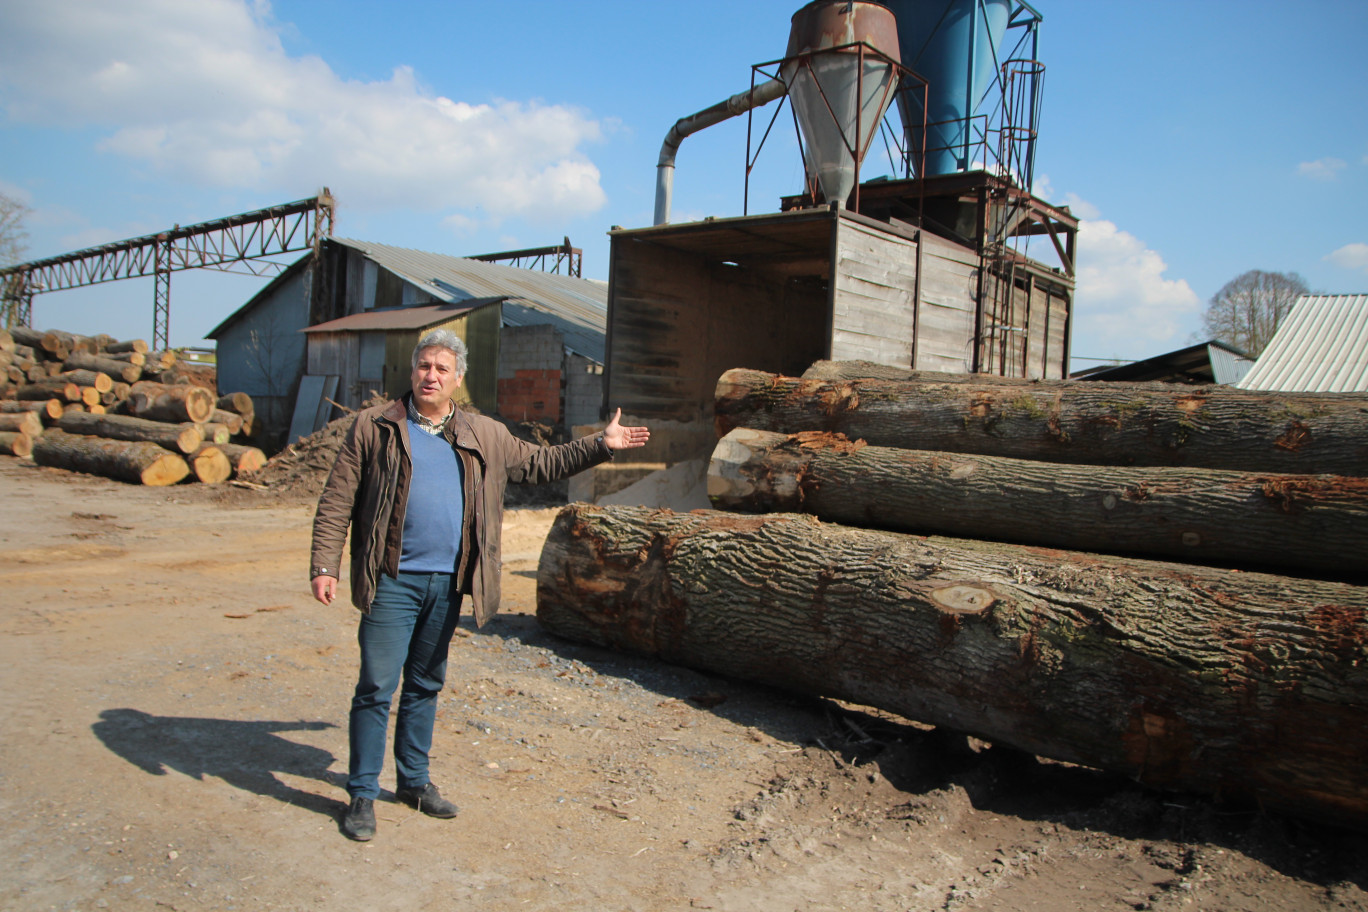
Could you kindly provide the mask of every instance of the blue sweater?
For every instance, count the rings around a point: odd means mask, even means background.
[[[417,573],[454,572],[460,549],[464,506],[462,464],[452,445],[444,437],[428,434],[411,421],[408,428],[412,457],[412,475],[403,528],[399,571]]]

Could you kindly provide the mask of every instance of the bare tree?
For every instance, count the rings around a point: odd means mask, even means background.
[[[1249,270],[1225,284],[1211,299],[1203,316],[1203,324],[1210,338],[1216,338],[1242,349],[1256,358],[1266,346],[1298,297],[1308,293],[1309,289],[1301,276],[1294,272],[1283,273]]]
[[[6,267],[22,262],[27,249],[28,234],[24,227],[24,221],[30,210],[24,203],[0,191],[0,267]]]

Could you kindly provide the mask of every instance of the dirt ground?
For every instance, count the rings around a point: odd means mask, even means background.
[[[455,821],[430,820],[382,795],[377,839],[360,845],[339,834],[346,760],[346,711],[355,669],[354,608],[313,603],[305,580],[312,502],[234,488],[140,488],[2,457],[0,466],[0,685],[12,698],[0,706],[0,908],[7,910],[171,909],[504,910],[1088,910],[1368,910],[1368,836],[1186,795],[1156,794],[1101,772],[1048,762],[860,707],[798,697],[557,640],[540,629],[534,616],[536,560],[555,509],[518,509],[507,515],[504,614],[481,630],[462,625],[438,719],[432,775],[463,810]]]

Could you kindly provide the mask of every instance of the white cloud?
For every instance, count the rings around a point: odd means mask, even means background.
[[[386,81],[344,80],[318,57],[290,57],[285,51],[267,5],[231,0],[121,0],[68,0],[58,3],[7,3],[0,15],[0,84],[6,116],[14,121],[65,128],[91,126],[108,130],[98,148],[194,185],[300,194],[328,184],[345,204],[377,209],[406,207],[465,213],[466,219],[496,221],[512,216],[552,221],[596,211],[606,203],[598,170],[582,149],[602,138],[602,126],[579,109],[529,102],[470,103],[440,96],[420,84],[411,68],[398,66]]]
[[[1073,193],[1065,193],[1063,200],[1065,205],[1069,207],[1072,213],[1080,219],[1089,220],[1099,219],[1100,211],[1094,205]]]
[[[1297,173],[1302,176],[1321,181],[1331,181],[1336,179],[1338,175],[1348,164],[1343,160],[1331,157],[1327,157],[1313,161],[1300,163],[1297,168]]]
[[[1334,251],[1323,259],[1343,268],[1360,271],[1368,274],[1368,244],[1355,242],[1341,247]]]
[[[1201,309],[1201,301],[1185,280],[1165,278],[1167,266],[1160,255],[1110,221],[1093,219],[1080,222],[1072,352],[1076,357],[1137,359],[1151,356],[1182,345]]]

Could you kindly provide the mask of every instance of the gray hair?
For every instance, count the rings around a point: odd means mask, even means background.
[[[455,356],[457,374],[466,374],[468,357],[466,344],[453,331],[446,329],[436,329],[428,332],[421,337],[414,349],[412,355],[412,367],[417,367],[420,353],[424,350],[430,348],[440,348],[451,352]]]

